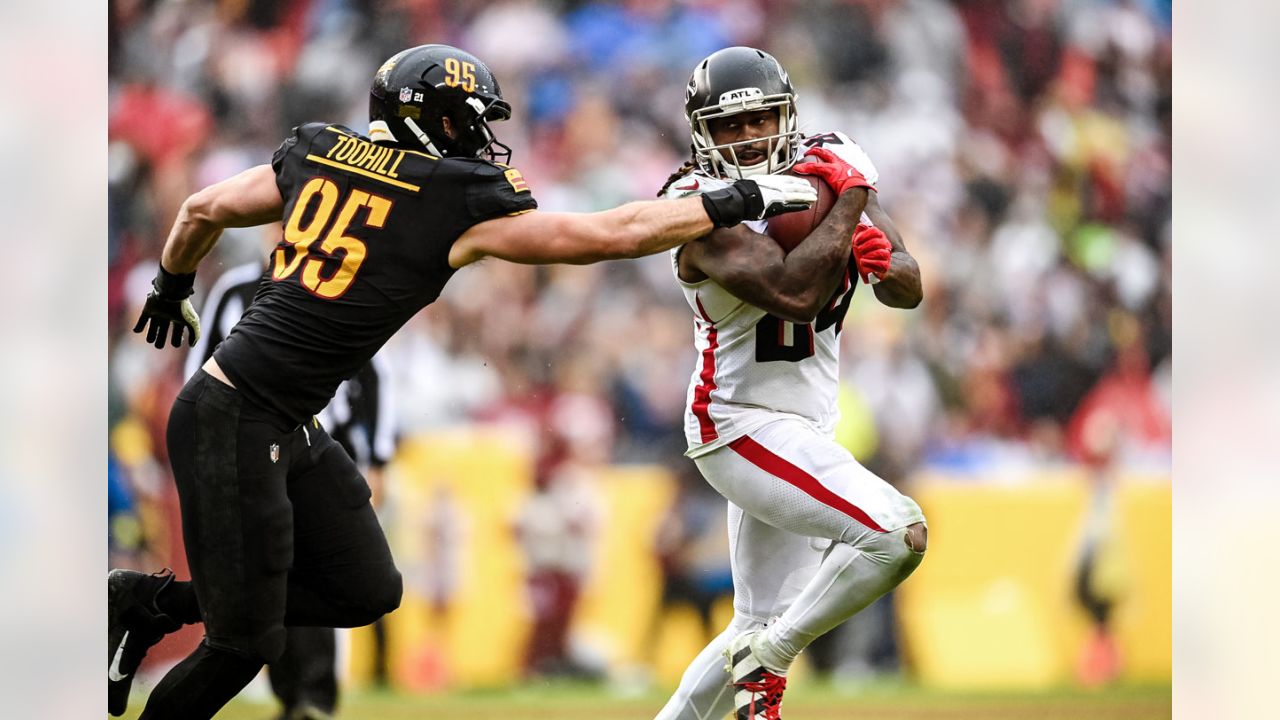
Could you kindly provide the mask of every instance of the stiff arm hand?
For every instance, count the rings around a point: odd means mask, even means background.
[[[817,193],[808,181],[797,177],[781,175],[765,175],[747,180],[739,180],[728,187],[702,194],[703,204],[715,227],[730,227],[744,220],[761,220],[781,214],[806,209],[817,201]]]

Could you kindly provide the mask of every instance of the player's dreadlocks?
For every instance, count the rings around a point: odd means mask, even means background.
[[[658,197],[662,197],[670,186],[696,167],[693,157],[694,148],[691,144],[690,149],[691,154],[689,159],[685,161],[681,167],[671,174],[657,194]]]

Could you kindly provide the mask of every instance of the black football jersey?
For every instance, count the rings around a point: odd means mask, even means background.
[[[284,204],[282,238],[272,254],[269,270],[250,308],[213,354],[221,368],[246,398],[296,424],[319,412],[328,402],[339,384],[356,373],[407,320],[437,298],[454,271],[446,261],[453,242],[475,223],[536,209],[537,204],[518,170],[477,159],[440,158],[421,152],[376,143],[340,125],[309,124],[298,127],[274,154],[272,163]]]

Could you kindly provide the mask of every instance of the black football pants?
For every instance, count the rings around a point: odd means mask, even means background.
[[[150,697],[142,718],[196,720],[210,717],[248,682],[261,666],[279,658],[285,647],[285,626],[357,627],[369,624],[398,606],[403,585],[370,502],[370,489],[346,452],[314,420],[294,429],[244,399],[236,390],[199,370],[174,401],[166,441],[180,501],[187,558],[207,635],[200,648],[162,680]]]
[[[309,707],[333,714],[337,703],[336,658],[335,629],[327,627],[294,626],[286,628],[287,640],[283,654],[269,666],[269,676],[272,689],[283,705],[286,716],[291,711],[304,707]]]

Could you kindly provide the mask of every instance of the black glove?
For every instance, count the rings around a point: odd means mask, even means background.
[[[762,175],[750,180],[739,180],[729,187],[701,194],[705,210],[716,228],[729,227],[748,220],[762,220],[782,213],[808,209],[817,199],[817,192],[807,179],[784,175]]]
[[[135,327],[132,332],[140,333],[147,327],[146,342],[154,344],[156,348],[163,348],[172,328],[172,346],[180,347],[184,328],[189,331],[188,345],[194,346],[200,335],[200,320],[189,299],[193,291],[195,273],[177,275],[170,273],[160,266]]]

